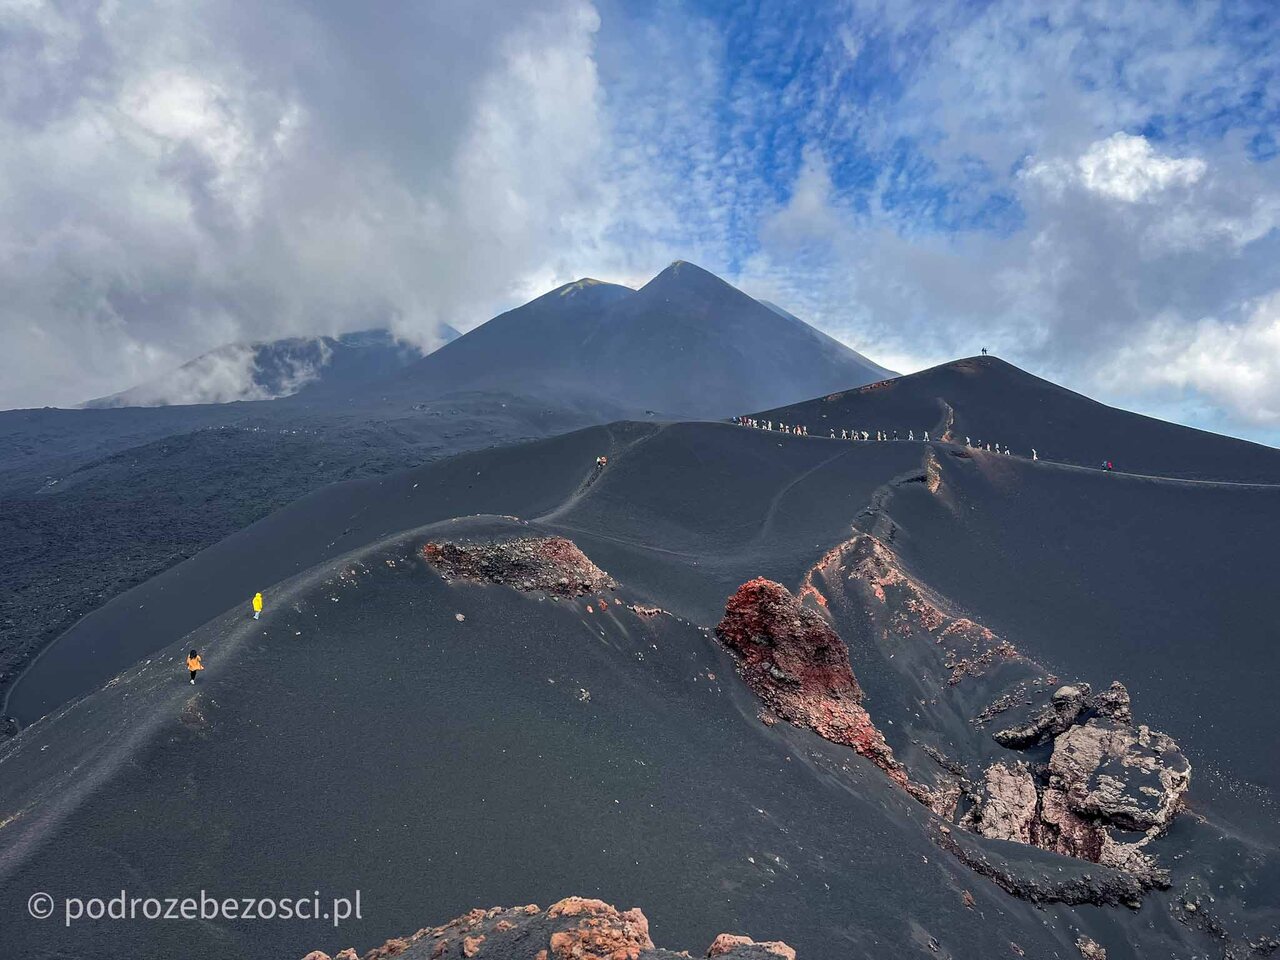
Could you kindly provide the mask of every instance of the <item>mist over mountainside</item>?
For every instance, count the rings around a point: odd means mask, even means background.
[[[277,399],[306,390],[339,388],[386,378],[424,355],[421,349],[396,339],[388,330],[369,330],[335,336],[297,337],[262,343],[226,345],[196,358],[164,376],[106,397],[85,402],[84,408],[131,407],[204,404]],[[442,344],[459,337],[458,331],[446,325],[439,331]]]

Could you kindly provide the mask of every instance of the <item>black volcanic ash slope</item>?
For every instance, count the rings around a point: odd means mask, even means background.
[[[261,590],[313,566],[407,528],[473,513],[541,513],[564,501],[582,482],[584,470],[602,453],[614,454],[621,446],[658,428],[646,425],[591,428],[520,447],[489,450],[462,455],[384,477],[358,479],[327,486],[266,517],[99,606],[55,640],[12,689],[6,709],[25,724],[102,685],[121,670]],[[50,553],[48,563],[54,570],[67,553]],[[100,545],[106,554],[121,548],[111,543]]]
[[[410,412],[313,413],[310,407],[281,409],[280,402],[82,411],[23,411],[0,415],[0,433],[7,423],[20,440],[11,447],[13,470],[0,470],[0,594],[6,598],[0,621],[0,695],[35,653],[114,597],[327,483],[375,477],[467,450],[559,433],[597,421],[601,415],[502,395],[481,394],[420,405]],[[32,477],[42,461],[52,475]]]
[[[1112,408],[1035,376],[995,357],[970,357],[912,374],[773,409],[757,415],[764,419],[806,425],[814,436],[847,429],[897,431],[904,438],[911,429],[919,439],[927,429],[934,440],[942,438],[1011,447],[1015,454],[1029,458],[1034,447],[1042,459],[1093,467],[1109,459],[1120,472],[1243,482],[1280,482],[1280,450]]]
[[[587,457],[605,438],[593,433],[489,453],[485,468],[451,476],[448,511],[515,514],[438,521],[412,503],[412,484],[347,489],[353,538],[389,537],[268,589],[268,614],[249,620],[242,605],[211,620],[103,688],[0,745],[0,912],[15,919],[5,943],[25,956],[302,956],[308,949],[375,943],[484,903],[552,902],[570,892],[644,906],[657,941],[702,943],[727,929],[796,946],[801,957],[1080,956],[1076,942],[1101,943],[1110,959],[1262,955],[1280,930],[1271,756],[1262,747],[1280,737],[1266,698],[1220,723],[1200,722],[1161,705],[1177,696],[1176,666],[1074,658],[1070,626],[1037,622],[1033,604],[994,584],[1007,565],[1055,576],[1053,618],[1081,617],[1109,578],[1142,576],[1141,550],[1094,569],[1077,561],[1078,545],[1129,510],[1120,485],[1152,485],[1151,529],[1178,526],[1189,508],[1228,543],[1275,517],[1275,499],[1262,487],[1164,484],[1015,461],[942,444],[839,443],[711,424],[617,427],[608,468],[595,475]],[[30,891],[363,890],[366,919],[332,933],[309,924],[102,925],[52,929],[24,916]],[[1103,804],[1118,840],[1138,842],[1164,874],[1154,888],[1125,871],[967,830],[980,804],[984,820],[999,825],[990,792],[993,761],[1031,788],[1030,805],[1008,809],[1038,817],[1051,801]],[[240,591],[238,563],[275,542],[278,568],[331,556],[322,511],[288,507],[258,541],[232,544],[206,577],[168,581],[156,638],[184,629],[184,602]],[[1089,484],[1080,495],[1091,512],[1070,552],[1028,523],[1000,536],[1001,562],[949,579],[928,563],[956,535],[974,542],[957,548],[969,566],[982,567],[986,543],[975,532],[1007,513],[1011,490],[1039,503],[1061,495],[1061,477]],[[1178,577],[1155,576],[1108,627],[1111,643],[1182,660],[1203,614]],[[740,663],[712,636],[728,597],[755,577],[777,583],[757,639],[810,646],[821,670],[790,654],[785,667],[748,668],[768,645],[735,646]],[[837,707],[860,701],[913,783],[953,795],[936,812],[842,743]],[[1133,684],[1133,704],[1093,697],[1038,741],[1006,746],[993,735],[1048,701],[1058,686]],[[1193,768],[1188,800],[1144,842],[1140,823],[1177,757],[1148,723],[1185,749]],[[1097,767],[1096,788],[1052,774],[1061,743],[1086,748],[1104,731],[1114,765]],[[1257,744],[1252,805],[1239,804],[1214,765],[1229,766],[1228,778],[1247,768],[1233,741]],[[566,470],[547,484],[512,490],[509,477],[535,478],[560,456],[581,456],[577,483]],[[573,559],[560,582],[537,565],[546,558],[578,555],[546,538],[567,538],[611,579]],[[844,684],[838,703],[811,679],[834,678],[846,644],[856,684]],[[1237,675],[1206,670],[1204,703],[1237,695]],[[210,668],[194,690],[185,682],[182,654],[199,646]],[[1225,657],[1256,656],[1257,636],[1215,638]],[[1252,611],[1257,632],[1268,597],[1248,586],[1234,599]],[[1188,611],[1189,633],[1167,631]],[[1083,841],[1100,835],[1066,819]]]

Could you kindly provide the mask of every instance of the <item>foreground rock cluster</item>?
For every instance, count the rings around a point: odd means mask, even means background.
[[[421,554],[446,580],[463,580],[504,585],[523,591],[541,591],[563,597],[578,597],[616,589],[616,581],[592,562],[571,540],[558,537],[542,538],[526,538],[484,543],[429,542],[422,547]]]
[[[774,716],[811,729],[829,741],[851,746],[947,822],[983,837],[1027,844],[1122,871],[1123,877],[1091,877],[1085,890],[1030,885],[983,862],[974,851],[946,841],[943,845],[1012,892],[1032,898],[1135,904],[1145,888],[1167,885],[1167,876],[1147,849],[1183,808],[1192,770],[1173,738],[1134,723],[1128,690],[1119,682],[1096,694],[1086,683],[1063,684],[984,625],[946,610],[944,601],[913,579],[882,540],[862,534],[829,552],[809,574],[796,597],[781,585],[761,578],[744,583],[728,601],[716,635],[736,656],[739,672],[767,707],[766,723]],[[912,672],[911,683],[934,682],[936,710],[959,715],[975,698],[990,690],[991,703],[967,723],[963,738],[918,725],[913,734],[937,768],[909,770],[894,754],[866,709],[845,643],[832,627],[833,604],[853,613],[872,641]],[[1009,754],[993,761],[989,737]]]
[[[600,900],[569,897],[543,911],[535,905],[507,908],[476,909],[441,926],[422,929],[408,937],[392,939],[360,956],[352,947],[331,956],[319,950],[309,953],[303,960],[441,960],[478,958],[492,960],[672,960],[689,955],[655,947],[650,937],[648,920],[638,908],[621,911]],[[729,960],[796,960],[795,950],[780,941],[757,943],[744,935],[720,934],[704,956]]]

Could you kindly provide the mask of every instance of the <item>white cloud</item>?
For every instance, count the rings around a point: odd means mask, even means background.
[[[0,285],[7,293],[0,305],[0,406],[75,402],[141,383],[223,343],[388,326],[407,339],[430,346],[441,321],[469,327],[549,282],[570,278],[598,246],[609,212],[599,173],[604,123],[595,54],[598,13],[586,0],[547,0],[535,8],[515,0],[391,4],[373,19],[343,5],[198,3],[84,4],[65,14],[45,4],[5,5],[0,19]]]
[[[1195,391],[1243,421],[1268,426],[1280,426],[1280,396],[1275,385],[1280,382],[1280,289],[1246,305],[1242,316],[1233,321],[1210,316],[1190,323],[1172,313],[1155,317],[1132,343],[1122,348],[1102,372],[1102,378],[1112,389],[1133,394],[1144,389],[1158,391],[1169,388]]]
[[[1118,132],[1105,139],[1094,142],[1076,161],[1038,160],[1030,163],[1024,173],[1027,178],[1038,181],[1060,194],[1074,184],[1105,197],[1130,203],[1154,200],[1157,194],[1176,186],[1189,186],[1199,181],[1206,173],[1206,163],[1198,157],[1174,158],[1159,154],[1145,137]]]

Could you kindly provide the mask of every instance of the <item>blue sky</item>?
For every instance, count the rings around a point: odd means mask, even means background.
[[[1113,403],[1272,443],[1280,439],[1280,184],[1276,133],[1280,98],[1280,15],[1271,3],[947,2],[735,3],[685,0],[445,0],[379,4],[376,13],[345,3],[137,3],[0,3],[0,281],[11,294],[1,309],[0,405],[67,403],[124,388],[227,341],[385,325],[427,344],[442,321],[463,327],[582,274],[640,284],[674,258],[690,259],[800,315],[883,363],[906,372],[989,347],[1017,364]]]

